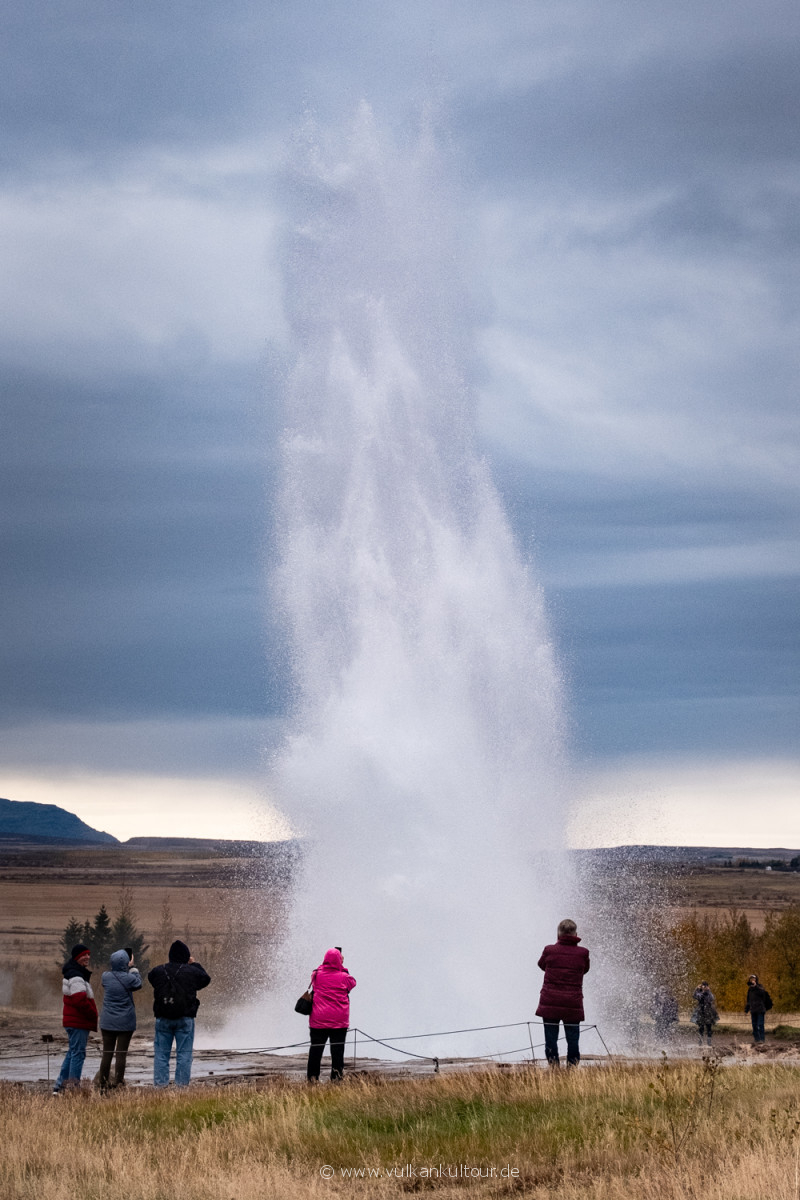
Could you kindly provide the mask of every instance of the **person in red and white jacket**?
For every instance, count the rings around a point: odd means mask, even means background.
[[[62,1024],[66,1028],[69,1040],[69,1047],[53,1090],[55,1095],[64,1088],[79,1088],[89,1033],[98,1029],[98,1013],[91,984],[90,951],[88,946],[80,943],[72,948],[71,956],[62,969],[63,1017]]]

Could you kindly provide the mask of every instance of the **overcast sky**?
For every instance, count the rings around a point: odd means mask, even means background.
[[[278,257],[284,148],[309,106],[323,125],[348,121],[362,97],[399,137],[433,96],[457,167],[464,214],[464,266],[474,303],[481,442],[523,548],[541,578],[568,684],[577,798],[574,840],[800,845],[798,721],[798,511],[799,7],[788,0],[415,0],[405,3],[201,0],[56,0],[9,10],[0,47],[4,150],[0,183],[2,657],[0,795],[62,804],[118,836],[152,833],[264,834],[280,830],[251,806],[264,796],[262,756],[280,730],[288,690],[280,639],[267,606],[284,327]]]

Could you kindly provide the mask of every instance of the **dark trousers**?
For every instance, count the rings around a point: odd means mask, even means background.
[[[548,1063],[555,1065],[559,1064],[558,1039],[559,1035],[559,1021],[553,1022],[544,1021],[545,1052]],[[577,1065],[580,1060],[579,1046],[580,1024],[564,1022],[564,1029],[567,1045],[567,1061],[569,1065]]]
[[[704,1034],[709,1045],[712,1039],[713,1022],[708,1022],[698,1021],[698,1028],[699,1040],[702,1045]]]
[[[751,1012],[751,1019],[754,1041],[757,1042],[765,1042],[765,1013],[761,1013]]]
[[[98,1082],[101,1089],[108,1088],[112,1060],[116,1051],[115,1072],[113,1086],[118,1086],[123,1082],[127,1060],[127,1054],[133,1031],[110,1031],[101,1029],[103,1047]]]
[[[308,1080],[319,1079],[322,1056],[326,1042],[330,1037],[331,1071],[331,1080],[341,1080],[343,1076],[345,1040],[348,1031],[347,1027],[336,1029],[311,1027],[309,1031],[311,1044],[309,1050],[307,1070],[307,1076]]]

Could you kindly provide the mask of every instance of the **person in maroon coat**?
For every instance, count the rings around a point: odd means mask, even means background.
[[[575,1066],[580,1062],[579,1044],[580,1024],[584,1019],[582,981],[590,966],[588,950],[578,945],[577,927],[574,921],[565,918],[558,926],[558,939],[556,944],[546,945],[537,964],[545,973],[536,1014],[544,1020],[545,1052],[549,1064],[556,1067],[559,1063],[558,1041],[559,1023],[563,1021],[566,1040],[568,1065]]]

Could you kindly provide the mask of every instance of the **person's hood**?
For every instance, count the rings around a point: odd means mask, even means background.
[[[343,957],[341,952],[337,948],[332,948],[325,953],[322,965],[332,969],[341,970],[343,965]]]
[[[577,934],[562,934],[558,936],[558,944],[576,945],[582,940]]]
[[[171,962],[184,964],[188,963],[191,956],[191,953],[187,945],[178,939],[171,944],[169,951],[169,961]]]
[[[89,983],[92,972],[79,964],[76,960],[71,959],[66,962],[62,968],[62,974],[65,979],[70,979],[76,977],[80,977]]]
[[[110,965],[112,970],[118,972],[127,972],[130,959],[127,950],[121,949],[113,953],[110,957]]]

